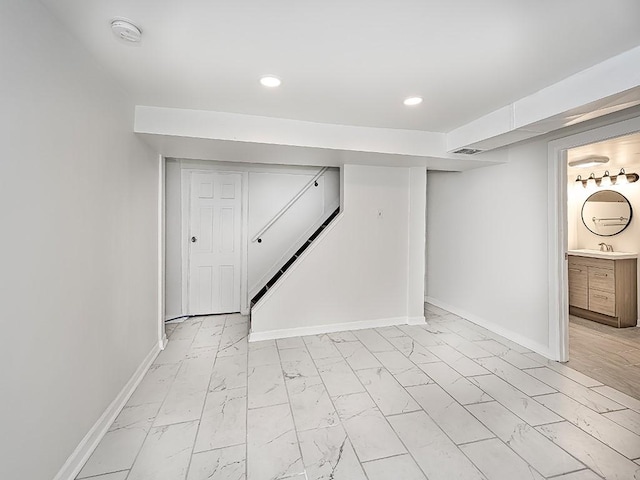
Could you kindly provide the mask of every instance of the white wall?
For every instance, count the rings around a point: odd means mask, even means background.
[[[398,323],[422,320],[424,281],[424,229],[412,228],[411,219],[421,215],[424,223],[425,181],[425,168],[400,168],[345,165],[343,169],[342,193],[344,199],[340,216],[252,310],[252,338],[264,338],[337,329],[359,328],[366,324],[357,322]],[[413,262],[421,264],[416,272],[410,269]],[[411,294],[418,291],[418,297]]]
[[[0,142],[3,156],[0,166],[0,215],[2,226],[0,241],[0,297],[3,345],[0,349],[1,415],[2,419],[0,479],[52,480],[72,452],[158,342],[157,307],[157,204],[158,164],[156,156],[132,134],[134,107],[40,3],[33,0],[3,0],[0,4],[0,56],[2,60],[0,124]]]
[[[575,186],[575,178],[579,173],[584,179],[593,171],[597,177],[601,177],[605,170],[613,170],[611,169],[594,167],[589,169],[568,169],[568,201],[569,249],[599,249],[598,243],[603,242],[612,245],[615,251],[640,253],[640,182],[623,185],[614,185],[605,188],[619,192],[628,199],[632,207],[632,221],[625,230],[617,235],[604,237],[596,235],[586,228],[581,218],[581,212],[584,201],[593,193],[604,188],[598,188],[593,190]],[[640,164],[635,163],[624,164],[625,171],[639,173],[640,169]],[[638,271],[638,295],[640,299],[640,271]],[[640,319],[640,305],[638,315]]]
[[[547,142],[537,141],[509,148],[509,163],[499,166],[459,173],[429,172],[427,193],[427,288],[430,299],[475,319],[483,319],[497,327],[514,333],[539,345],[539,349],[545,349],[548,343],[547,226]]]
[[[319,225],[338,206],[340,193],[339,170],[335,168],[328,169],[318,180],[318,187],[313,186],[263,235],[261,244],[250,240],[318,173],[320,167],[239,164],[235,163],[168,160],[167,165],[167,219],[166,318],[174,318],[183,314],[182,303],[181,204],[181,168],[222,169],[248,173],[248,277],[249,299],[255,294],[291,256]]]
[[[568,136],[638,115],[636,110],[590,122],[530,141],[519,143],[495,153],[508,155],[508,163],[501,165],[458,173],[430,172],[428,179],[427,226],[427,300],[468,318],[539,352],[549,355],[548,180],[548,141]]]

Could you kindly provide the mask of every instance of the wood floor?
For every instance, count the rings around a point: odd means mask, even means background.
[[[569,332],[569,361],[566,365],[587,375],[601,382],[636,398],[640,399],[640,328],[632,327],[619,329],[570,315]]]

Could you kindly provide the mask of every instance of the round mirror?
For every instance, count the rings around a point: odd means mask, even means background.
[[[593,233],[600,236],[611,236],[621,233],[629,224],[632,217],[632,210],[631,205],[627,198],[618,192],[610,190],[601,190],[589,196],[582,207],[582,219],[585,226]]]

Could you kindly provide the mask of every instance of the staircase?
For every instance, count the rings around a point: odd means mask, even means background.
[[[317,229],[309,238],[294,254],[271,278],[262,289],[260,289],[256,295],[251,299],[250,306],[253,307],[267,292],[290,267],[294,264],[296,260],[312,243],[331,222],[339,214],[340,208],[338,207]]]

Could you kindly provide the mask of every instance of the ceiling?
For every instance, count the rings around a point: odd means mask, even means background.
[[[606,169],[612,172],[617,169],[631,166],[640,167],[640,133],[636,133],[629,135],[623,136],[600,142],[570,149],[567,154],[568,161],[576,160],[592,156],[604,156],[609,157],[609,162],[600,166],[584,167],[568,167],[568,172],[569,176],[580,174],[585,179],[592,170],[600,176]]]
[[[308,1],[300,0],[41,0],[114,78],[133,96],[135,104],[249,114],[335,124],[446,132],[640,44],[640,1],[564,0],[393,0]],[[144,31],[141,44],[132,47],[115,38],[108,27],[114,18],[129,18]],[[269,73],[279,76],[283,82],[278,89],[267,89],[258,83],[259,76]],[[402,100],[411,95],[422,95],[424,102],[416,107],[404,107]]]

